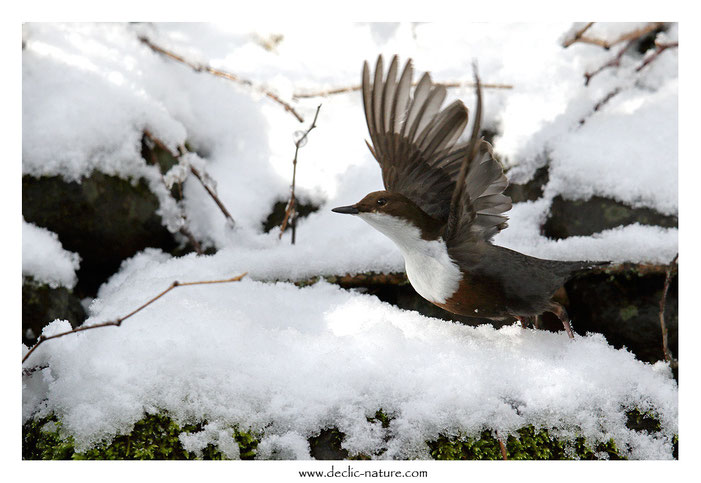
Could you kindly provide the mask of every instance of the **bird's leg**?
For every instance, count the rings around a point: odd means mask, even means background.
[[[534,326],[536,329],[540,329],[541,327],[540,321],[540,317],[539,315],[535,315],[534,318]]]
[[[574,335],[571,327],[569,317],[565,308],[560,304],[556,302],[551,302],[549,307],[549,311],[556,315],[561,321],[570,339],[574,339]]]
[[[536,327],[536,317],[538,316],[516,316],[523,328]]]

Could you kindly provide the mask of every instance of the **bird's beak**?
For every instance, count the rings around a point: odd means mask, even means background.
[[[356,205],[348,205],[350,206],[345,206],[333,208],[332,211],[337,213],[346,214],[352,214],[354,215],[359,213],[359,211]]]

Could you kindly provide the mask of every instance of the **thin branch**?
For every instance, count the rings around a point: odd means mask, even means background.
[[[200,182],[204,188],[219,208],[225,217],[231,224],[233,226],[235,222],[231,214],[218,197],[214,190],[210,188],[196,168],[192,166],[188,167],[192,173]],[[178,152],[174,153],[166,144],[154,135],[147,129],[144,130],[144,135],[162,149],[169,153],[174,158],[179,160],[182,155],[189,152],[186,147],[182,145],[178,146]]]
[[[589,29],[594,22],[590,22],[577,36],[576,32],[574,37],[563,42],[563,47],[567,47],[575,43],[583,43],[596,45],[608,50],[615,45],[625,41],[636,40],[645,35],[658,29],[664,25],[664,22],[653,22],[634,30],[623,34],[611,41],[594,37],[588,37],[583,35],[585,31]]]
[[[580,119],[579,124],[582,125],[584,124],[589,116],[598,111],[605,105],[614,97],[621,92],[621,87],[616,87],[594,106],[591,113]]]
[[[200,182],[204,188],[220,209],[229,222],[233,225],[235,223],[233,217],[227,209],[223,204],[216,194],[208,185],[203,179],[198,170],[194,167],[190,165],[190,170],[193,174]]]
[[[656,48],[655,52],[647,57],[641,64],[641,65],[636,68],[636,72],[638,72],[646,66],[653,61],[664,51],[670,48],[678,48],[678,40],[673,42],[663,43],[655,43]]]
[[[186,237],[195,250],[198,255],[202,255],[204,252],[199,242],[194,235],[189,229],[186,222],[187,220],[185,214],[181,211],[180,215],[185,223],[179,228],[179,232]],[[173,197],[169,190],[163,174],[160,169],[160,166],[156,158],[156,153],[150,148],[150,163],[158,168],[161,181],[165,187],[168,194],[172,199]],[[158,141],[146,130],[143,136],[155,143]],[[182,199],[182,190],[179,183],[180,198]],[[162,146],[159,140],[159,146]]]
[[[611,59],[592,72],[587,72],[584,74],[585,80],[585,86],[588,85],[592,77],[593,77],[605,69],[611,67],[619,67],[622,58],[625,52],[634,44],[637,39],[631,39],[624,47],[620,49],[616,56]]]
[[[187,226],[181,226],[179,230],[181,234],[185,236],[193,247],[198,255],[203,255],[204,251],[201,246],[201,245],[194,235]]]
[[[279,238],[281,238],[288,225],[288,223],[292,218],[292,236],[291,243],[295,245],[296,231],[296,224],[295,220],[296,216],[296,200],[295,196],[296,174],[296,170],[299,148],[303,146],[309,133],[316,127],[316,123],[321,106],[321,104],[318,105],[312,124],[295,143],[295,152],[293,160],[293,174],[292,178],[290,199],[287,205],[284,218],[281,224]]]
[[[565,49],[574,43],[578,41],[583,35],[595,22],[588,22],[584,27],[574,32],[572,36],[564,40],[562,45]]]
[[[665,360],[671,364],[675,362],[671,355],[668,344],[668,329],[665,320],[665,309],[667,296],[670,284],[673,274],[677,269],[678,253],[667,267],[664,285],[662,294],[659,305],[660,309],[659,314],[660,325],[662,334],[662,347]]]
[[[300,123],[304,121],[303,117],[295,111],[295,109],[288,103],[279,98],[276,94],[262,87],[253,84],[250,80],[244,79],[237,75],[232,73],[219,70],[203,64],[198,64],[188,60],[181,56],[155,44],[149,38],[142,36],[138,36],[139,40],[154,51],[180,63],[186,65],[196,72],[207,72],[213,75],[230,80],[253,89],[263,94],[272,100],[284,107],[284,109],[294,115]]]
[[[300,92],[292,94],[294,99],[324,97],[331,95],[358,91],[361,89],[361,85],[355,85],[351,86],[343,87],[319,91],[305,92]],[[434,83],[434,85],[441,86],[446,88],[467,87],[474,87],[477,85],[473,82],[459,82]],[[513,85],[507,84],[487,83],[485,84],[481,84],[481,87],[493,89],[513,89]],[[418,85],[418,81],[411,84],[414,86]]]
[[[169,287],[128,314],[124,316],[111,321],[107,321],[87,326],[81,326],[71,330],[49,336],[40,336],[37,342],[25,355],[22,359],[23,364],[29,357],[43,342],[86,330],[112,326],[120,326],[122,322],[131,317],[151,304],[172,290],[177,287],[197,285],[208,284],[214,284],[234,282],[240,281],[248,272],[242,274],[228,279],[190,282],[182,282],[174,281]]]

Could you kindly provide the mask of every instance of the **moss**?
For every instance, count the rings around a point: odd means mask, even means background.
[[[174,460],[190,460],[195,459],[218,460],[225,459],[224,455],[214,446],[210,444],[202,450],[201,457],[184,449],[179,437],[182,432],[195,432],[202,429],[204,424],[180,426],[164,413],[146,416],[135,424],[134,428],[129,434],[115,437],[109,444],[103,443],[82,453],[76,452],[73,438],[62,434],[61,424],[54,416],[30,421],[23,426],[23,459],[36,460]],[[242,459],[254,459],[258,442],[250,433],[234,430],[231,435],[238,443]]]
[[[383,429],[389,428],[390,423],[393,418],[389,416],[381,409],[378,409],[373,418],[367,418],[368,422],[380,422]]]
[[[46,460],[87,459],[94,460],[124,459],[133,460],[198,459],[215,460],[226,459],[216,446],[210,444],[198,455],[184,449],[179,437],[180,433],[201,431],[205,423],[180,426],[166,414],[146,415],[136,423],[130,434],[117,436],[109,444],[104,443],[81,453],[75,451],[73,438],[65,435],[60,423],[54,416],[30,421],[23,426],[23,459]],[[547,429],[537,429],[530,424],[506,438],[505,445],[508,459],[516,460],[611,459],[623,459],[613,439],[593,446],[582,437],[567,442],[551,436]],[[485,430],[477,437],[443,435],[428,444],[432,458],[440,460],[502,460],[500,444],[492,432]],[[351,455],[341,446],[345,435],[336,428],[328,428],[309,440],[312,456],[318,459],[370,459],[372,455],[359,454]],[[635,409],[627,412],[627,427],[637,431],[659,432],[660,424],[653,414]],[[241,459],[255,459],[259,439],[249,432],[232,429],[232,436],[239,446]],[[379,409],[368,421],[381,423],[383,428],[389,428],[392,418]],[[678,437],[673,438],[675,458],[678,451]]]
[[[619,313],[620,317],[623,321],[627,321],[632,318],[637,316],[638,314],[638,310],[636,306],[632,305],[628,305],[619,309]]]
[[[659,421],[652,412],[640,412],[637,408],[626,412],[627,421],[625,426],[636,431],[644,431],[651,433],[659,432],[661,429],[661,425]]]
[[[601,459],[602,453],[606,453],[609,459],[622,459],[613,441],[599,444],[592,449],[582,437],[570,442],[558,440],[551,436],[546,429],[537,430],[531,425],[518,430],[518,437],[510,435],[505,443],[507,458],[514,460],[551,460],[574,459]],[[441,436],[436,440],[428,443],[432,458],[440,460],[492,460],[503,459],[499,441],[488,431],[483,431],[478,438],[460,436],[454,437]]]
[[[340,460],[348,458],[349,452],[341,447],[345,434],[340,432],[337,428],[333,427],[324,429],[316,436],[309,439],[310,450],[311,456],[318,460]]]
[[[234,433],[234,438],[239,446],[240,455],[240,459],[245,460],[250,460],[254,459],[257,451],[258,441],[251,433],[245,432],[241,432],[237,430]]]

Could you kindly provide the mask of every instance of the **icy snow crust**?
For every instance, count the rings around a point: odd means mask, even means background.
[[[23,218],[22,223],[22,276],[32,276],[36,281],[45,283],[54,288],[61,286],[72,289],[77,281],[76,271],[79,267],[80,257],[77,253],[70,252],[64,249],[55,233],[27,222]]]
[[[49,366],[24,380],[24,415],[56,413],[79,450],[129,430],[144,412],[166,411],[181,423],[205,420],[210,424],[200,433],[180,437],[190,451],[224,440],[234,427],[263,433],[259,457],[310,458],[306,439],[333,425],[347,435],[342,446],[352,453],[364,453],[380,458],[429,458],[426,443],[442,434],[476,436],[484,429],[497,429],[502,436],[529,424],[552,429],[562,439],[583,436],[593,443],[613,438],[626,456],[644,459],[672,458],[671,438],[677,433],[677,387],[665,363],[651,365],[637,361],[629,351],[612,349],[599,334],[569,341],[564,333],[524,330],[515,325],[496,330],[489,326],[473,328],[401,310],[367,295],[346,291],[323,281],[302,289],[288,283],[264,283],[248,279],[229,285],[178,288],[118,328],[97,329],[53,340],[37,348],[34,362]],[[230,274],[220,265],[225,256],[171,258],[153,249],[126,262],[121,271],[102,288],[86,324],[111,319],[144,302],[145,294],[155,293],[176,280],[216,279]],[[664,428],[658,436],[626,429],[626,409],[653,410]],[[393,418],[388,429],[367,421],[379,408]],[[66,321],[55,321],[43,330],[48,335],[69,328]]]
[[[322,282],[306,288],[271,281],[350,273],[403,271],[403,259],[393,243],[357,218],[330,213],[330,207],[349,204],[382,187],[379,168],[363,143],[367,136],[359,92],[294,102],[306,120],[302,125],[278,105],[244,87],[189,68],[155,54],[136,38],[141,34],[191,60],[236,73],[291,100],[293,92],[357,85],[362,61],[381,53],[413,58],[416,71],[431,70],[438,81],[472,80],[471,60],[476,59],[484,82],[514,84],[512,90],[485,90],[485,125],[501,132],[494,144],[516,182],[526,181],[548,155],[553,161],[543,199],[514,205],[508,227],[495,242],[537,257],[667,263],[677,251],[677,230],[633,225],[586,237],[549,241],[538,232],[555,194],[578,199],[597,194],[667,213],[677,213],[676,51],[667,51],[639,74],[633,74],[635,62],[624,57],[621,69],[602,71],[585,89],[582,76],[615,54],[581,44],[563,50],[558,43],[570,24],[508,25],[397,25],[333,24],[283,31],[284,39],[272,52],[261,48],[254,35],[221,25],[44,24],[25,24],[23,60],[23,173],[35,176],[56,175],[75,181],[95,170],[132,179],[144,177],[162,201],[161,212],[168,227],[178,229],[178,208],[167,202],[160,174],[139,157],[144,128],[173,148],[186,142],[196,151],[237,223],[232,230],[196,180],[185,180],[183,209],[194,235],[218,247],[216,256],[174,258],[150,249],[128,261],[101,290],[90,309],[89,325],[124,315],[174,282],[226,278],[248,270],[250,276],[236,284],[179,288],[116,328],[96,329],[46,342],[27,361],[49,366],[23,379],[24,418],[55,412],[80,450],[127,431],[147,412],[166,411],[181,422],[209,421],[201,433],[180,436],[184,446],[193,452],[211,442],[235,459],[239,449],[227,438],[233,426],[263,432],[258,455],[264,458],[309,458],[308,438],[333,425],[346,434],[344,448],[382,458],[429,457],[425,443],[442,433],[476,435],[483,429],[497,429],[502,436],[528,424],[551,428],[563,438],[583,436],[593,443],[611,438],[631,458],[672,458],[671,437],[677,433],[677,388],[666,365],[640,363],[628,351],[612,349],[600,335],[568,341],[565,335],[486,326],[475,328],[420,316]],[[260,229],[274,202],[288,197],[295,132],[307,128],[320,101],[318,126],[300,151],[297,178],[298,195],[319,202],[321,209],[298,223],[296,246]],[[626,409],[654,410],[663,427],[660,436],[626,429]],[[52,256],[65,262],[56,283],[74,284],[75,258]],[[25,253],[55,252],[57,240],[44,232],[35,246]],[[470,87],[450,90],[447,103],[459,96],[472,108],[475,95]],[[367,421],[379,408],[393,418],[388,430]],[[615,87],[622,91],[593,115],[593,107]],[[43,331],[47,335],[68,329],[66,321],[54,321]],[[617,37],[620,26],[605,26],[601,33]]]

